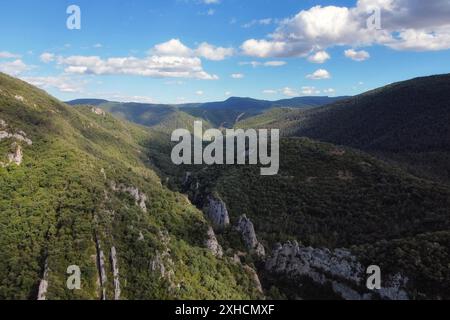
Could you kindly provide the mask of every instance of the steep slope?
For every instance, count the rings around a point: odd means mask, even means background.
[[[260,275],[268,292],[277,292],[290,298],[364,298],[364,285],[361,279],[369,265],[381,265],[387,283],[395,282],[396,274],[401,274],[402,279],[409,279],[405,295],[411,298],[449,297],[450,271],[448,266],[450,226],[450,190],[444,186],[417,178],[361,152],[312,141],[308,139],[289,138],[282,140],[280,148],[281,167],[278,176],[261,177],[258,169],[252,166],[189,168],[189,177],[186,189],[193,201],[202,207],[210,201],[208,194],[222,200],[226,206],[232,228],[226,229],[219,237],[225,247],[234,247],[244,251],[249,250],[256,256],[260,255],[259,243],[265,247],[266,255],[265,266],[260,268]],[[355,287],[362,291],[361,296],[349,294],[349,288],[344,289],[346,294],[335,295],[343,285],[353,281],[353,276],[359,279]],[[342,282],[334,283],[327,270],[327,266],[336,272],[335,277],[342,277]],[[271,252],[273,247],[289,241],[298,241],[297,245],[290,244]],[[360,270],[352,276],[345,272],[348,264]],[[315,268],[309,269],[311,255],[319,257],[314,263]],[[409,265],[409,255],[416,257],[415,264]],[[333,257],[329,251],[345,247],[343,252],[338,250]],[[323,288],[328,281],[335,286],[331,289]],[[338,262],[343,257],[351,262],[342,262],[342,270]],[[324,270],[322,275],[316,274],[318,268]],[[313,283],[319,278],[325,282]],[[355,259],[361,264],[356,266]],[[247,219],[252,222],[250,228]]]
[[[324,107],[308,110],[286,110],[282,113],[270,113],[251,119],[238,125],[245,127],[256,125],[282,129],[284,135],[304,136],[323,141],[340,145],[344,145],[378,154],[384,158],[393,160],[417,174],[423,174],[450,184],[450,114],[450,75],[440,75],[415,79],[390,85],[355,97],[346,99]]]
[[[150,169],[145,147],[154,135],[148,129],[117,120],[111,116],[90,107],[72,108],[49,96],[45,92],[0,73],[0,257],[0,299],[15,299],[108,299],[248,299],[261,297],[249,266],[238,264],[226,256],[222,257],[215,243],[215,238],[202,214],[182,195],[172,192],[162,186],[159,177]],[[69,290],[66,285],[68,266],[79,266],[81,273],[81,290]]]

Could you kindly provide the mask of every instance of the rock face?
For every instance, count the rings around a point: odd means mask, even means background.
[[[38,294],[37,300],[46,300],[46,296],[48,288],[48,276],[49,270],[47,260],[45,263],[44,273],[39,285]]]
[[[257,239],[257,238],[253,223],[244,215],[240,217],[236,228],[241,234],[244,242],[248,250],[255,252],[259,257],[265,257],[265,251],[264,247]]]
[[[32,145],[32,141],[27,137],[26,132],[20,131],[13,133],[7,131],[8,124],[4,120],[0,119],[0,128],[2,129],[0,132],[0,141],[5,139],[9,139],[13,140],[11,147],[11,152],[6,155],[7,161],[6,163],[0,162],[0,167],[6,167],[12,164],[21,165],[23,160],[23,150],[21,144]]]
[[[223,250],[218,241],[212,227],[209,227],[207,234],[208,237],[206,243],[206,247],[212,252],[214,256],[221,258],[223,255]]]
[[[102,292],[101,294],[101,298],[102,300],[106,300],[106,290],[107,280],[105,264],[105,258],[104,253],[101,248],[100,241],[96,238],[97,259],[97,266],[99,274],[100,284]]]
[[[219,230],[223,230],[230,224],[230,220],[229,216],[228,211],[224,202],[209,195],[207,199],[207,204],[205,209],[207,216],[212,223],[215,228]]]
[[[106,116],[106,112],[102,109],[97,107],[93,107],[92,109],[91,107],[91,112],[97,115],[102,116]]]
[[[333,291],[344,299],[351,300],[365,300],[379,298],[393,300],[403,299],[404,300],[408,299],[408,295],[405,288],[407,284],[408,280],[400,275],[388,276],[382,285],[383,289],[371,291],[367,289],[365,269],[349,251],[345,249],[337,249],[333,251],[326,249],[316,249],[309,247],[300,247],[297,242],[289,242],[283,245],[278,244],[273,251],[271,257],[267,259],[265,267],[266,271],[299,280],[303,277],[308,277],[315,283],[322,286],[329,285]]]
[[[8,154],[8,159],[9,163],[13,163],[17,165],[21,165],[23,158],[23,154],[21,146],[16,143],[13,143],[11,147],[15,150],[12,153]]]
[[[122,184],[116,185],[116,183],[111,181],[110,185],[112,190],[116,192],[122,192],[127,193],[132,196],[135,200],[136,205],[140,207],[143,212],[147,212],[146,202],[148,197],[137,188],[135,187],[129,187]]]
[[[116,248],[112,246],[111,251],[111,260],[112,270],[114,278],[113,282],[114,286],[114,300],[120,300],[121,291],[120,287],[119,270],[118,265]]]

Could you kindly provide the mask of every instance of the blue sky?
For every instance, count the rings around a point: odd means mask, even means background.
[[[93,1],[16,0],[2,1],[0,13],[0,70],[18,77],[43,88],[62,100],[86,97],[115,100],[172,103],[223,100],[230,96],[244,96],[272,100],[302,95],[352,95],[393,82],[426,75],[448,73],[450,65],[450,4],[448,0],[436,0],[434,5],[427,6],[417,0],[362,0],[358,1],[266,0],[125,0]],[[69,5],[78,5],[81,10],[81,30],[69,30],[66,26],[67,15],[66,10]],[[366,19],[379,16],[380,28],[367,31]]]

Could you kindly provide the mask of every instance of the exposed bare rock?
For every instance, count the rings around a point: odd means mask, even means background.
[[[129,187],[122,184],[116,185],[116,183],[111,181],[110,185],[112,190],[116,192],[122,192],[127,193],[132,196],[135,200],[136,205],[140,207],[142,211],[147,212],[146,202],[148,197],[137,188],[135,187]]]
[[[241,234],[244,242],[248,250],[255,252],[257,256],[261,257],[265,257],[265,251],[264,247],[257,239],[257,238],[253,223],[244,215],[240,217],[236,228]]]
[[[258,292],[262,294],[264,293],[263,290],[259,277],[257,273],[254,269],[247,265],[245,265],[244,268],[252,277],[252,279]]]
[[[26,137],[26,135],[23,131],[19,131],[19,133],[10,133],[6,131],[0,131],[0,141],[4,139],[13,139],[20,142],[24,142],[29,145],[32,145],[32,140]]]
[[[91,107],[91,112],[97,115],[102,116],[106,116],[106,112],[102,109],[97,107],[93,107],[92,109]]]
[[[226,205],[222,200],[215,198],[209,195],[207,199],[207,204],[205,209],[207,216],[210,220],[215,228],[219,230],[223,230],[230,224],[230,220]]]
[[[23,160],[23,154],[22,149],[20,145],[14,142],[11,147],[15,150],[12,153],[8,154],[8,159],[9,163],[13,163],[20,166]]]
[[[46,300],[46,296],[48,289],[48,276],[49,272],[48,263],[46,260],[45,264],[43,276],[40,282],[38,291],[38,295],[37,300]]]
[[[25,102],[26,101],[24,97],[19,95],[15,95],[15,97],[14,98],[19,101],[21,102]]]
[[[409,281],[408,277],[404,277],[399,273],[390,277],[379,291],[380,296],[385,299],[394,300],[409,300],[408,294],[404,289],[407,285]]]
[[[401,299],[408,299],[408,295],[405,289],[408,279],[398,275],[387,277],[389,280],[384,283],[382,289],[371,291],[366,288],[366,278],[365,269],[349,251],[345,249],[338,249],[331,251],[327,249],[316,249],[309,247],[300,247],[297,242],[289,242],[283,245],[278,244],[273,251],[271,257],[267,259],[265,267],[267,271],[289,277],[294,279],[309,278],[318,285],[330,285],[333,291],[344,299],[353,300],[365,300],[377,297],[396,300]]]
[[[114,286],[114,300],[120,300],[121,291],[120,287],[119,270],[118,265],[116,248],[112,246],[111,251],[111,260],[112,270],[114,278],[113,282]]]
[[[8,125],[7,124],[3,119],[0,119],[0,128],[4,128]]]
[[[100,285],[102,289],[102,293],[101,298],[102,300],[106,300],[106,292],[107,278],[105,264],[105,257],[103,252],[101,248],[100,242],[96,236],[96,240],[97,260],[97,266],[99,274],[100,280]]]
[[[217,257],[221,258],[223,255],[223,250],[218,241],[212,227],[209,227],[207,234],[208,238],[206,242],[206,245],[209,250]]]

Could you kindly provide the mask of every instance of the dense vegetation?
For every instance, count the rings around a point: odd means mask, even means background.
[[[90,107],[70,108],[39,90],[25,83],[0,74],[0,118],[5,121],[9,133],[23,131],[33,142],[32,146],[22,143],[23,161],[20,165],[11,164],[0,169],[0,299],[35,299],[40,281],[48,264],[48,299],[98,299],[100,295],[96,242],[97,238],[104,252],[108,281],[105,285],[107,298],[113,297],[110,249],[114,246],[117,250],[123,299],[247,299],[259,297],[250,274],[241,266],[226,258],[217,259],[204,247],[208,225],[200,211],[191,205],[185,197],[162,186],[159,178],[149,166],[144,147],[156,134],[145,128],[119,121],[108,115],[99,115],[92,112]],[[76,264],[82,271],[82,290],[69,291],[66,287],[67,267]],[[138,206],[130,193],[113,191],[111,182],[137,188],[147,197],[145,211]],[[11,139],[2,139],[0,149],[2,157],[10,151]],[[165,270],[154,270],[152,263],[161,259]]]

